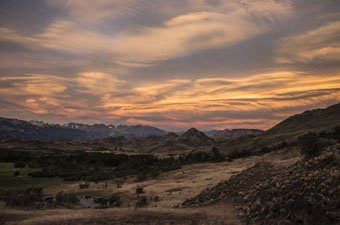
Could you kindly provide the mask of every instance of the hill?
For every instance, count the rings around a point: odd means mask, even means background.
[[[321,109],[309,110],[299,114],[290,117],[276,125],[270,129],[255,137],[248,136],[244,136],[237,139],[228,141],[224,143],[222,149],[226,152],[236,150],[255,150],[263,147],[270,146],[278,144],[283,141],[290,142],[296,140],[296,138],[306,133],[311,132],[329,131],[340,125],[340,103],[327,107],[329,108]]]

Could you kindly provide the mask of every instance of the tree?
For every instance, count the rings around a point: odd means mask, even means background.
[[[298,138],[298,139],[301,152],[305,157],[305,158],[309,158],[314,157],[320,155],[321,151],[321,146],[318,139],[317,135],[314,133],[310,132]]]
[[[214,146],[211,151],[212,151],[213,156],[213,160],[216,161],[221,162],[219,161],[224,161],[225,159],[224,157],[220,152],[218,148]]]

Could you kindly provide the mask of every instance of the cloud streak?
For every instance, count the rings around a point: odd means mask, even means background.
[[[243,127],[247,124],[252,127],[268,128],[273,124],[288,116],[301,110],[321,106],[340,101],[340,81],[339,74],[319,76],[297,72],[282,72],[263,74],[258,74],[242,78],[209,78],[193,80],[170,80],[165,82],[139,86],[131,86],[126,82],[108,74],[84,72],[73,78],[57,79],[53,76],[46,76],[32,75],[26,78],[20,77],[2,78],[0,84],[0,93],[14,104],[20,105],[36,115],[47,115],[58,116],[61,121],[78,120],[87,116],[100,116],[102,122],[109,122],[142,123],[155,125],[171,129],[185,128],[193,125],[203,128]],[[88,100],[92,96],[93,100],[89,102],[83,102],[84,93]],[[71,89],[73,93],[72,98],[67,98]]]
[[[202,129],[243,127],[268,128],[288,116],[306,109],[322,107],[339,102],[340,74],[339,59],[339,15],[340,5],[328,0],[320,2],[316,8],[305,0],[241,0],[167,0],[67,0],[47,1],[22,2],[19,8],[14,1],[0,1],[0,8],[4,9],[0,15],[0,115],[27,119],[43,119],[53,122],[77,121],[81,122],[134,123],[150,124],[167,129],[179,130],[194,126]]]
[[[279,49],[277,54],[276,61],[279,63],[305,63],[309,64],[314,63],[320,64],[327,63],[336,63],[340,62],[340,21],[336,21],[322,26],[316,29],[306,32],[302,34],[290,37],[284,38],[280,43]]]

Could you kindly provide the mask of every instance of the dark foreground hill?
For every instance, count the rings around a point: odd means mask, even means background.
[[[294,141],[300,136],[309,132],[315,132],[328,131],[333,130],[336,126],[340,126],[340,103],[327,107],[329,108],[311,110],[292,116],[285,120],[281,122],[272,128],[254,137],[250,136],[244,136],[234,140],[231,140],[225,143],[222,148],[226,152],[237,150],[243,150],[254,151],[261,148],[269,146],[277,145],[283,141],[288,142]]]

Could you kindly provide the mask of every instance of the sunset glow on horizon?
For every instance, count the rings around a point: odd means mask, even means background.
[[[85,0],[5,0],[0,2],[0,117],[41,120],[53,123],[79,122],[86,123],[138,124],[149,125],[172,131],[178,131],[193,127],[205,130],[215,129],[250,128],[267,129],[290,116],[310,109],[321,108],[340,102],[340,3],[332,0],[319,1],[297,0],[254,0],[99,0],[95,1]]]

